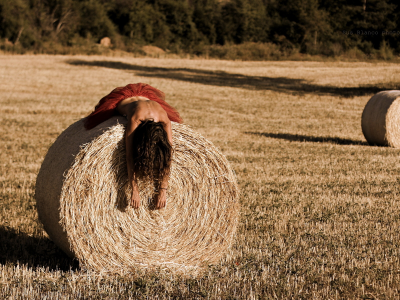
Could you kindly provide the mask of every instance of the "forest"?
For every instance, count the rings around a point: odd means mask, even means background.
[[[391,59],[400,53],[399,6],[395,0],[199,0],[0,0],[0,50],[21,53],[55,53],[62,54],[73,53],[74,48],[87,53],[99,51],[98,44],[103,37],[111,38],[111,49],[137,53],[143,45],[152,45],[172,53],[186,53],[197,55],[223,56],[230,49],[249,49],[260,52],[259,57],[288,57],[294,53],[332,57],[350,54],[357,56],[385,59]]]

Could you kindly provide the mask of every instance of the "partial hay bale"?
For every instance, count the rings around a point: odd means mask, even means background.
[[[115,117],[88,131],[83,128],[83,119],[75,123],[62,133],[48,151],[37,178],[36,189],[37,206],[39,217],[51,239],[70,256],[75,256],[84,267],[107,273],[122,273],[129,272],[136,268],[148,268],[159,267],[184,272],[197,269],[206,264],[216,263],[230,246],[234,237],[239,216],[238,189],[235,177],[226,159],[213,144],[185,125],[172,123],[174,146],[166,209],[152,210],[151,205],[155,187],[149,182],[138,182],[142,202],[140,208],[136,210],[127,205],[131,190],[126,169],[124,135],[126,119],[119,117]]]
[[[109,37],[105,37],[100,40],[100,45],[108,48],[109,47],[111,46],[111,39]]]
[[[370,145],[387,146],[398,148],[400,148],[400,90],[391,90],[389,91],[382,91],[373,96],[367,103],[362,114],[362,131],[367,141]]]
[[[148,46],[143,46],[142,49],[147,55],[153,55],[155,56],[165,54],[165,51],[162,49],[158,47],[154,46],[146,45]]]

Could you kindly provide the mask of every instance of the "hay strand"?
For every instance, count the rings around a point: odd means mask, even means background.
[[[142,202],[140,208],[136,210],[128,206],[127,200],[131,192],[126,169],[124,138],[124,118],[115,117],[90,131],[83,132],[83,120],[78,121],[61,134],[46,156],[37,179],[36,195],[38,204],[39,217],[49,235],[57,245],[69,255],[77,257],[83,266],[102,272],[111,273],[123,273],[133,271],[134,268],[148,268],[159,267],[185,272],[218,261],[231,244],[235,233],[238,220],[238,189],[235,177],[226,159],[213,144],[185,125],[173,123],[174,152],[167,196],[167,205],[165,209],[153,210],[152,206],[155,190],[152,182],[138,182]]]

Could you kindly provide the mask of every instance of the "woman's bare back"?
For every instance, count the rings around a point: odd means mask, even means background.
[[[165,123],[169,123],[168,115],[165,111],[161,106],[161,105],[144,97],[138,96],[136,97],[129,98],[120,102],[117,107],[118,112],[129,120],[136,122],[147,120],[152,120],[155,122]]]

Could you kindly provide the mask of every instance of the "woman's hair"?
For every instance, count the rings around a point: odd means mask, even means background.
[[[167,133],[161,123],[150,120],[145,120],[137,127],[133,133],[133,143],[132,147],[133,163],[133,172],[140,177],[153,180],[160,185],[163,178],[169,171],[171,163],[172,151],[172,147],[169,141]]]

